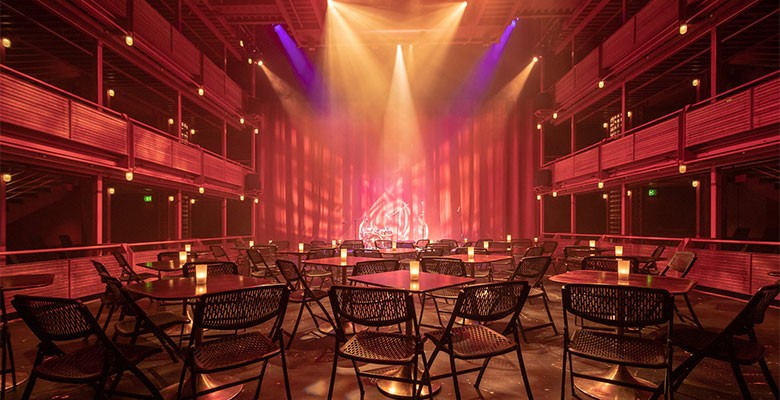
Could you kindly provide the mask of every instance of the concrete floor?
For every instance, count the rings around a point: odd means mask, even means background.
[[[314,334],[312,321],[305,313],[299,334],[287,354],[290,380],[293,399],[322,399],[327,397],[334,342],[333,337]],[[522,345],[524,360],[530,376],[531,388],[536,399],[556,399],[560,397],[562,350],[562,336],[553,334],[552,329],[546,328],[528,333],[529,342]],[[463,399],[516,399],[526,397],[515,356],[505,356],[493,359],[478,391],[471,385],[477,374],[462,375],[459,380]],[[706,359],[693,372],[676,393],[677,399],[741,399],[741,395],[728,364]],[[723,328],[743,306],[743,302],[693,291],[690,297],[703,324],[707,327],[717,329]],[[780,371],[780,310],[770,307],[765,321],[758,329],[759,340],[768,345],[767,360],[777,382]],[[19,319],[10,324],[18,368],[22,372],[29,371],[35,354],[36,339]],[[141,364],[142,368],[160,388],[177,384],[182,363],[172,363],[165,353],[153,357]],[[87,386],[62,385],[40,380],[36,384],[32,399],[91,399],[94,392]],[[356,399],[360,397],[357,383],[351,365],[347,361],[339,366],[335,389],[335,399]],[[285,398],[280,363],[277,358],[267,369],[260,398],[269,399]],[[755,399],[774,399],[757,366],[742,368]],[[523,320],[525,325],[532,325],[544,319],[542,303],[536,301],[525,304]],[[552,301],[551,305],[558,328],[562,328],[562,316],[560,299],[560,285],[548,282],[547,286]],[[452,382],[449,378],[441,381],[442,388],[435,397],[439,399],[455,399]],[[373,383],[365,380],[366,399],[385,398],[377,390]],[[433,373],[449,371],[447,356],[441,356],[433,367]],[[250,383],[238,394],[237,399],[251,399],[257,384]],[[637,375],[659,383],[662,374],[641,369]],[[292,305],[287,314],[286,327],[290,330],[297,314],[297,305]],[[128,390],[140,390],[139,385],[131,379],[125,378],[121,386]],[[8,399],[19,399],[24,388],[23,383],[17,389],[6,393]],[[675,366],[687,357],[686,353],[676,350]],[[425,314],[433,323],[434,315],[432,306]],[[592,363],[591,367],[605,369],[603,365]],[[433,346],[426,345],[426,352],[430,355]],[[96,310],[97,301],[90,303],[90,307]],[[571,397],[568,383],[566,387],[567,398]]]

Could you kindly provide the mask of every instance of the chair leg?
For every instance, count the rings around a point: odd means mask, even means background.
[[[356,378],[358,382],[361,398],[362,399],[364,398],[365,392],[360,373],[359,369],[356,362],[352,359],[352,364],[356,374]]]
[[[765,377],[766,382],[773,394],[775,398],[780,398],[780,392],[778,391],[778,387],[766,362],[763,357],[759,360],[759,364]]]
[[[455,362],[455,358],[453,357],[451,353],[450,354],[450,363],[451,371],[456,398],[457,400],[461,400],[461,395],[459,390],[459,386],[458,382],[457,373]]]
[[[542,291],[543,295],[542,294],[543,302],[544,306],[549,319],[550,323],[555,335],[557,336],[558,332],[556,327],[549,307],[547,293],[546,295],[546,291]]]
[[[298,315],[295,322],[294,327],[290,334],[290,339],[287,345],[287,349],[289,349],[293,341],[294,341],[294,337],[299,325],[302,316],[303,310],[305,306],[305,302],[302,302],[300,306]]]
[[[258,381],[254,397],[252,397],[256,400],[258,400],[260,395],[263,378],[265,372],[267,367],[268,361],[267,359],[266,361],[264,361],[262,366],[261,371],[258,377]]]
[[[493,357],[487,357],[483,363],[482,369],[480,371],[474,385],[475,388],[479,389],[479,386],[489,363],[492,358]]]
[[[743,400],[751,400],[752,398],[748,387],[738,363],[735,361],[731,361],[730,364],[734,375],[736,379],[742,395]]]
[[[332,399],[335,383],[337,369],[338,357],[338,339],[336,342],[334,353],[334,357],[331,374],[329,386],[328,396],[328,400]]]
[[[104,331],[107,331],[108,326],[110,322],[112,316],[115,310],[116,306],[113,304],[109,305],[108,314],[104,323],[103,327],[102,327]]]
[[[689,299],[687,295],[687,293],[686,292],[683,296],[689,311],[691,315],[691,318],[699,329],[703,329],[703,327],[697,316]]]
[[[518,342],[516,351],[521,372],[524,384],[529,400],[533,400],[533,396],[530,385],[526,368],[524,362],[522,353]],[[515,335],[515,339],[517,340],[517,335]]]
[[[281,350],[280,354],[282,367],[283,371],[283,377],[285,385],[287,400],[291,400],[292,399],[287,367],[286,356],[285,351]],[[281,345],[280,348],[284,348]]]
[[[433,297],[432,299],[435,307],[437,317],[439,321],[440,326],[444,327],[441,317],[441,313],[438,306],[438,303],[435,297]]]
[[[565,349],[566,343],[564,343],[564,348],[562,360],[561,386],[560,391],[560,399],[563,400],[565,399],[565,393],[566,371],[566,367],[567,353]]]
[[[26,383],[26,386],[21,398],[23,400],[29,400],[30,396],[31,396],[34,385],[37,378],[37,375],[34,370],[30,373],[30,375]]]

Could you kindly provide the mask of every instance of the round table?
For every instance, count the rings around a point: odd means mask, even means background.
[[[15,365],[8,326],[5,297],[5,292],[19,290],[48,286],[53,283],[54,274],[22,274],[16,275],[0,276],[0,331],[1,339],[4,344],[2,350],[2,365],[0,372],[2,372],[0,398],[5,399],[5,390],[16,387],[17,384],[25,381],[28,377],[27,373],[16,372]],[[10,371],[12,377],[10,384],[7,382],[6,375]],[[6,366],[6,360],[10,361],[10,370]]]

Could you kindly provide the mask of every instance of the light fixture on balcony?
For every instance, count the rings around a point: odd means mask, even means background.
[[[244,201],[245,200],[245,196],[243,194],[239,196],[240,201]]]
[[[133,46],[134,44],[134,39],[132,34],[129,33],[125,35],[125,42],[127,46]]]
[[[2,176],[2,181],[6,183],[10,183],[12,179],[12,175],[9,173],[3,173]]]
[[[240,124],[244,125],[243,124],[245,123],[245,119],[242,117],[240,117],[239,120]]]
[[[191,200],[190,198],[190,203],[193,204],[197,203],[196,202],[196,199],[192,198]]]
[[[244,47],[244,43],[243,40],[239,40],[239,43],[240,47]]]
[[[553,112],[552,114],[552,118],[555,119],[559,118],[558,117],[558,113],[557,112]]]
[[[205,188],[201,186],[198,188],[198,192],[201,194],[204,194],[205,192]]]
[[[132,181],[134,179],[134,175],[132,171],[126,171],[125,175],[125,179],[128,181]]]
[[[553,191],[552,193],[552,197],[557,197],[558,195],[557,191]]]
[[[115,96],[115,92],[114,89],[108,89],[107,91],[107,95],[110,97],[114,97]]]
[[[542,129],[542,125],[541,123],[537,123],[536,128],[538,129],[536,130],[540,130]]]
[[[175,121],[174,120],[173,118],[169,118],[168,120],[168,124],[171,125],[173,125]]]
[[[259,59],[257,62],[258,67],[262,67],[264,64],[262,59]]]
[[[110,196],[111,195],[115,194],[115,188],[111,187],[110,186],[107,190],[107,192]]]
[[[11,42],[10,38],[4,37],[0,40],[2,41],[2,46],[5,48],[11,48],[12,43]]]
[[[598,88],[604,88],[605,84],[605,81],[604,80],[600,80],[598,83]]]
[[[175,200],[175,196],[171,195],[168,196],[168,201],[170,202],[174,202]]]
[[[700,184],[700,181],[698,180],[693,180],[691,183],[693,188],[698,188]]]
[[[198,95],[200,96],[204,96],[205,92],[205,89],[203,87],[199,87],[197,90]]]
[[[534,62],[532,63],[536,63],[541,59],[538,56],[534,56],[532,60]]]
[[[627,190],[626,192],[626,196],[629,197],[631,197],[632,193],[631,190]]]
[[[258,204],[259,202],[259,198],[255,198],[254,201],[255,204]]]
[[[537,200],[540,201],[542,200],[542,198],[541,194],[537,194],[536,197]]]
[[[696,78],[692,80],[691,83],[693,87],[698,87],[700,84],[700,80],[697,78]]]
[[[259,133],[259,129],[258,128],[254,128],[253,132],[255,133],[253,134],[257,134]]]
[[[604,183],[603,181],[599,181],[597,185],[599,189],[602,189],[604,187]]]
[[[604,122],[602,125],[603,128],[606,129],[610,126],[609,125],[607,122]]]
[[[603,199],[606,200],[608,199],[608,195],[607,193],[603,193],[602,196]]]
[[[248,58],[248,64],[251,64],[249,65],[253,64],[253,60],[250,56],[250,58]]]
[[[679,164],[678,169],[679,173],[682,174],[686,173],[687,171],[687,166],[684,164]]]
[[[684,35],[686,34],[688,30],[688,26],[686,22],[681,22],[679,26],[679,33],[680,35]]]
[[[632,113],[630,110],[626,112],[627,119],[628,118],[632,118]]]
[[[196,134],[196,130],[193,128],[194,129],[190,129],[189,133],[192,135],[195,135]]]

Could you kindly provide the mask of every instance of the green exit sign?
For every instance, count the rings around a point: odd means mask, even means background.
[[[145,195],[143,196],[143,200],[145,203],[149,203],[153,201],[152,195]]]
[[[655,189],[648,189],[648,195],[649,197],[653,197],[657,195],[657,190]]]

